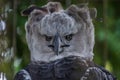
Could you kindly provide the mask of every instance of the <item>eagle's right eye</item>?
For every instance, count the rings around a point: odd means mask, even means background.
[[[45,40],[47,41],[51,41],[53,37],[51,36],[45,36]]]
[[[65,39],[68,41],[72,40],[73,34],[69,34],[71,35],[67,35],[66,34]]]

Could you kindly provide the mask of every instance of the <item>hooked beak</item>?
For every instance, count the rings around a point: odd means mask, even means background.
[[[58,54],[62,52],[62,49],[60,52],[61,46],[61,41],[59,35],[57,35],[59,34],[55,35],[53,42],[53,47],[54,45],[53,50],[56,54],[56,55],[60,55]]]
[[[55,53],[57,55],[58,55],[64,51],[64,47],[69,47],[69,45],[67,45],[63,44],[59,35],[60,34],[56,34],[53,40],[52,45],[49,45],[49,47],[51,47]]]

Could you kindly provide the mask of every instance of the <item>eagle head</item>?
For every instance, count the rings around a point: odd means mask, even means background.
[[[76,5],[72,5],[68,8],[67,9],[63,9],[60,3],[56,2],[49,2],[49,3],[41,7],[40,7],[33,5],[24,10],[23,9],[22,15],[27,16],[28,16],[28,19],[25,25],[26,35],[27,42],[31,53],[31,60],[34,61],[43,61],[47,62],[61,58],[71,56],[77,56],[84,57],[84,58],[92,60],[93,56],[94,38],[94,27],[92,21],[92,19],[96,17],[96,9],[94,8],[89,8],[88,9],[87,4]]]

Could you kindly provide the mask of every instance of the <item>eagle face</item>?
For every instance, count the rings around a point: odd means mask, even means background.
[[[31,54],[31,60],[34,61],[47,61],[47,62],[61,58],[69,56],[78,56],[86,58],[91,60],[93,56],[94,37],[94,28],[92,23],[92,19],[95,15],[95,9],[91,10],[93,12],[90,12],[90,9],[86,6],[88,5],[83,5],[77,6],[73,5],[71,6],[67,9],[66,10],[62,9],[60,3],[52,2],[51,2],[44,6],[43,6],[40,8],[36,6],[32,6],[27,9],[23,11],[23,15],[29,15],[28,17],[28,21],[27,21],[25,26],[26,32],[26,37],[27,41]]]

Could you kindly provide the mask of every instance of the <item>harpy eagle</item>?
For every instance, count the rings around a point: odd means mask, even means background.
[[[23,69],[18,72],[15,76],[14,80],[116,80],[116,78],[109,72],[102,67],[101,67],[97,65],[93,62],[93,57],[94,37],[94,27],[92,21],[92,19],[96,17],[96,9],[94,8],[88,8],[87,4],[73,5],[66,9],[63,9],[60,3],[58,2],[49,2],[49,3],[41,7],[36,7],[38,6],[33,5],[23,11],[22,13],[24,16],[28,16],[28,20],[25,25],[26,33],[26,37],[29,49],[30,49],[31,55],[31,62]]]

